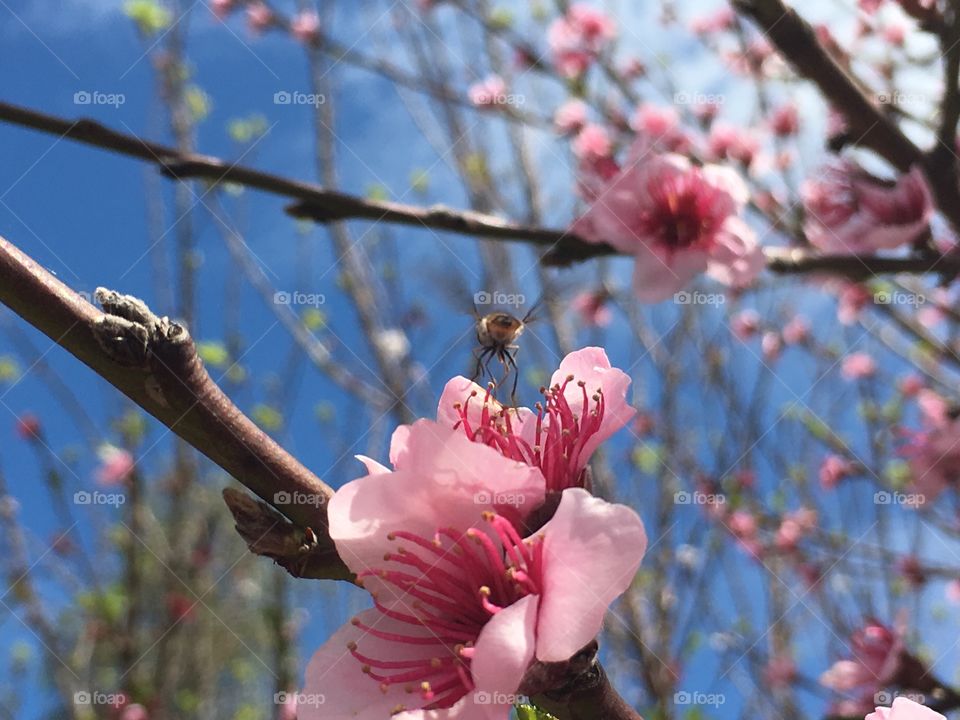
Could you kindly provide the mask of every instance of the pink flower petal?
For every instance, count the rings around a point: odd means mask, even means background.
[[[437,648],[433,645],[418,646],[385,641],[347,622],[314,654],[307,668],[303,692],[304,699],[313,701],[297,703],[298,720],[380,720],[390,717],[391,711],[399,705],[411,707],[419,697],[405,692],[401,685],[389,686],[387,692],[381,692],[380,684],[362,671],[362,665],[351,653],[347,646],[351,642],[357,643],[358,651],[366,656],[386,661],[428,658]],[[374,625],[377,630],[409,635],[416,630],[411,626],[391,619],[372,609],[359,613],[358,618],[366,625]]]
[[[629,405],[626,397],[631,381],[630,377],[620,369],[612,366],[604,349],[597,347],[587,347],[570,353],[562,360],[558,369],[551,378],[551,385],[562,385],[568,376],[573,375],[576,382],[585,381],[585,389],[589,398],[598,390],[603,390],[604,414],[600,429],[586,443],[581,451],[578,464],[585,466],[593,452],[606,440],[629,422],[636,413],[636,409]],[[580,417],[583,412],[583,392],[577,384],[569,384],[563,394],[575,416]],[[532,426],[534,423],[525,423],[523,427]]]
[[[579,488],[564,490],[556,515],[538,532],[544,536],[544,575],[537,634],[537,658],[543,661],[562,661],[571,657],[599,633],[607,607],[631,584],[647,545],[647,538],[640,517],[628,507],[608,503]]]
[[[946,720],[945,716],[927,707],[900,695],[894,699],[891,708],[877,707],[875,711],[866,716],[865,720]]]
[[[539,596],[529,595],[497,613],[484,627],[476,643],[471,669],[477,692],[515,695],[528,665],[534,658],[536,642],[535,636]]]
[[[634,291],[640,302],[658,302],[668,299],[681,290],[697,275],[708,268],[708,255],[703,251],[693,249],[674,252],[664,252],[656,248],[641,245],[636,248],[636,260],[633,278]]]
[[[441,527],[469,528],[483,526],[481,512],[493,509],[492,500],[507,497],[515,500],[517,508],[522,514],[533,510],[542,503],[546,483],[539,469],[506,458],[492,448],[470,441],[460,432],[427,420],[420,420],[410,427],[401,469],[389,473],[368,475],[348,483],[339,489],[329,503],[330,533],[344,562],[356,573],[381,565],[383,554],[392,548],[386,536],[392,531],[405,530],[430,538]],[[473,498],[475,502],[464,502],[464,498]]]

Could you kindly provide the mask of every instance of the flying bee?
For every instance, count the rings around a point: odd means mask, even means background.
[[[519,377],[519,370],[515,359],[520,347],[516,343],[528,324],[535,320],[534,314],[539,304],[538,300],[522,319],[506,311],[498,310],[483,315],[474,307],[476,322],[476,333],[479,346],[474,352],[477,361],[474,375],[472,379],[476,380],[485,374],[493,381],[494,377],[489,367],[491,360],[497,360],[503,366],[503,374],[496,386],[502,385],[512,371],[514,376],[511,401],[515,400]]]

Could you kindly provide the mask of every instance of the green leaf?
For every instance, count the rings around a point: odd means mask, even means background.
[[[655,444],[645,444],[634,448],[631,457],[633,464],[646,474],[655,474],[659,469],[661,465],[661,448]]]
[[[253,420],[265,430],[269,432],[274,432],[280,430],[283,426],[283,415],[276,409],[265,404],[260,404],[253,408],[251,415]]]
[[[514,709],[516,714],[517,720],[556,720],[552,715],[530,704],[518,704]]]
[[[315,414],[318,420],[323,423],[332,422],[336,417],[336,412],[335,407],[332,403],[326,402],[321,402],[316,405],[314,409]]]
[[[230,362],[230,354],[224,343],[217,341],[205,341],[198,344],[197,351],[204,363],[220,369],[225,368]]]
[[[883,471],[883,476],[890,486],[895,489],[903,489],[908,485],[912,477],[908,463],[902,460],[893,460],[886,465]]]
[[[123,7],[124,13],[135,22],[140,32],[146,36],[152,36],[166,29],[172,24],[173,18],[172,13],[166,8],[151,0],[128,0]]]
[[[466,173],[471,180],[475,182],[480,183],[487,179],[489,174],[486,159],[482,154],[476,153],[472,153],[465,157],[464,164]]]
[[[245,118],[234,118],[229,121],[227,127],[228,133],[232,140],[242,144],[246,144],[261,137],[267,130],[268,124],[263,115],[255,114]]]
[[[416,192],[421,194],[426,193],[429,188],[429,174],[427,170],[423,169],[416,169],[411,172],[410,179],[411,188]]]
[[[19,378],[21,374],[19,367],[15,359],[9,356],[0,356],[0,382],[12,382]]]
[[[489,14],[489,21],[494,28],[504,29],[511,27],[514,22],[514,16],[512,11],[506,8],[496,8]]]
[[[117,432],[121,434],[131,444],[137,444],[142,440],[147,431],[147,423],[146,418],[143,413],[135,409],[131,409],[126,412],[118,419],[114,422],[114,426]]]
[[[195,85],[189,85],[184,92],[184,100],[194,122],[197,123],[202,122],[210,113],[212,109],[212,102],[208,94],[199,87]]]
[[[385,201],[389,199],[389,193],[386,187],[381,184],[376,183],[368,186],[366,194],[366,199],[373,201]]]
[[[313,332],[325,328],[327,323],[327,316],[323,311],[317,308],[306,308],[302,314],[302,320],[307,329]]]

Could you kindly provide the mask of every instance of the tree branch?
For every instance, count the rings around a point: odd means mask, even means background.
[[[940,210],[956,228],[960,228],[960,192],[942,170],[941,163],[935,163],[901,131],[891,117],[882,112],[864,85],[845,71],[818,41],[814,29],[794,10],[786,6],[783,0],[733,0],[734,7],[742,14],[751,18],[800,75],[813,82],[829,102],[845,116],[853,143],[871,149],[903,172],[918,164],[925,169]],[[951,100],[948,111],[951,117],[954,111]],[[957,60],[948,58],[948,66]]]
[[[239,410],[207,374],[186,329],[164,318],[155,317],[140,300],[101,289],[96,292],[105,312],[98,310],[9,242],[0,237],[0,301],[106,379],[154,417],[299,526],[312,529],[323,554],[326,577],[341,579],[350,577],[327,534],[326,501],[333,491],[274,441]]]
[[[490,214],[441,206],[425,207],[386,201],[371,200],[229,163],[223,159],[192,153],[186,154],[169,147],[113,130],[90,120],[73,121],[0,102],[0,120],[73,139],[83,143],[143,160],[158,166],[169,176],[177,179],[202,178],[215,183],[235,183],[296,200],[286,209],[290,214],[322,223],[346,219],[367,219],[499,240],[524,242],[545,248],[541,259],[544,264],[559,266],[617,253],[610,245],[590,243],[566,230],[518,224]],[[861,279],[881,274],[906,273],[916,274],[937,273],[950,277],[960,271],[960,256],[928,254],[898,258],[844,255],[820,255],[803,249],[765,248],[769,270],[782,274],[801,274],[817,272]],[[960,215],[960,201],[952,209]]]

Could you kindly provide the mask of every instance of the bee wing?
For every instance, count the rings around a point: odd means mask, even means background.
[[[483,315],[478,308],[476,300],[478,293],[471,290],[467,278],[461,273],[447,267],[441,270],[436,268],[431,274],[435,287],[440,288],[443,296],[447,299],[449,306],[464,314],[473,316],[476,321]]]

